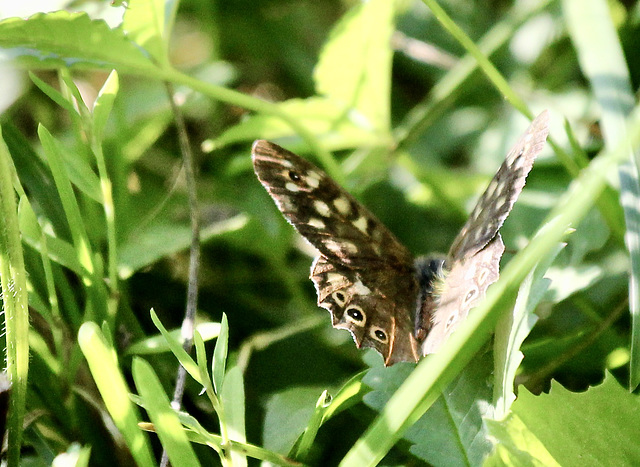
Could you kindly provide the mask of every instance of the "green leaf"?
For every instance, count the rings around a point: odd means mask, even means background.
[[[549,394],[533,395],[522,387],[512,410],[520,419],[525,427],[539,440],[561,466],[607,465],[637,465],[640,461],[640,446],[637,442],[640,437],[640,425],[636,422],[640,416],[640,406],[637,395],[631,394],[618,384],[614,377],[607,373],[603,383],[582,393],[573,393],[567,390],[557,382],[553,382]],[[611,444],[615,439],[615,449]]]
[[[155,335],[138,341],[126,348],[126,354],[131,355],[143,355],[164,353],[170,351],[170,347],[163,335]],[[212,322],[201,322],[196,326],[196,330],[205,342],[214,339],[219,335],[220,329],[220,323]],[[167,332],[173,339],[180,343],[183,342],[180,329],[175,329]]]
[[[112,109],[114,101],[119,89],[119,78],[117,73],[114,69],[110,74],[100,90],[93,107],[93,123],[94,139],[97,141],[102,141],[105,126]]]
[[[122,30],[112,29],[102,20],[92,20],[84,13],[69,13],[64,10],[45,14],[37,13],[26,20],[19,18],[10,18],[0,22],[0,48],[15,49],[14,57],[24,64],[32,68],[88,67],[111,70],[115,68],[122,72],[144,75],[148,78],[158,75],[158,69],[143,53],[137,46],[126,37]]]
[[[226,371],[221,394],[221,401],[224,408],[225,421],[229,438],[233,441],[246,444],[245,412],[245,404],[244,379],[242,370],[239,366],[235,366]],[[232,449],[231,456],[234,467],[241,467],[246,466],[247,460],[245,454]]]
[[[51,169],[66,216],[68,220],[78,260],[82,266],[92,274],[94,273],[93,257],[88,237],[81,212],[66,169],[63,163],[62,150],[59,144],[48,131],[45,127],[39,125],[38,132],[42,145]]]
[[[119,275],[121,279],[127,279],[135,272],[165,257],[188,248],[191,240],[191,228],[186,225],[164,224],[150,225],[135,235],[130,235],[119,250]],[[246,215],[240,214],[233,217],[207,225],[202,227],[200,237],[202,243],[213,237],[228,232],[243,229],[248,219]]]
[[[213,356],[212,367],[213,381],[216,394],[221,394],[223,381],[224,381],[228,347],[228,337],[229,331],[227,318],[225,313],[223,313],[221,323],[220,332],[215,345]]]
[[[387,135],[390,129],[390,91],[392,54],[391,37],[394,27],[394,2],[386,0],[373,0],[366,2],[358,3],[334,26],[330,38],[324,47],[314,73],[317,93],[335,101],[356,125],[374,134]]]
[[[313,412],[319,394],[323,392],[324,388],[316,387],[297,387],[284,390],[273,395],[266,404],[266,410],[263,428],[263,440],[265,448],[281,453],[288,453],[291,449],[299,435],[303,432]]]
[[[126,382],[119,368],[114,348],[108,345],[104,335],[95,323],[87,322],[82,325],[78,333],[78,342],[88,364],[89,368],[107,409],[130,449],[138,465],[144,465],[149,466],[154,465],[150,444],[146,436],[138,429],[139,415],[135,406],[129,398],[129,390]]]
[[[179,466],[199,466],[200,464],[190,443],[186,433],[175,412],[171,407],[170,402],[157,376],[148,362],[137,357],[133,359],[132,372],[136,387],[140,396],[144,401],[145,408],[166,453],[172,465]]]
[[[172,337],[162,324],[153,308],[150,312],[152,321],[158,330],[159,330],[169,346],[171,351],[176,357],[180,363],[194,380],[195,380],[204,387],[206,383],[201,379],[201,375],[197,364],[182,347],[178,341]]]
[[[331,398],[327,390],[324,390],[316,402],[315,408],[297,447],[295,455],[293,457],[302,461],[306,461],[310,453],[318,431],[324,418],[324,413],[330,404]]]
[[[165,67],[169,67],[168,44],[171,34],[178,1],[150,0],[136,0],[125,11],[122,26],[128,37],[132,39],[153,57],[155,61]]]

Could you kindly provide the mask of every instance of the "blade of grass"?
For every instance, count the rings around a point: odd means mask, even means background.
[[[145,408],[153,424],[164,449],[173,466],[201,466],[190,443],[186,432],[173,409],[160,381],[149,363],[136,356],[132,364],[132,374],[137,389],[144,402]]]
[[[114,349],[108,345],[105,336],[95,323],[87,322],[82,325],[78,333],[78,342],[86,359],[93,377],[107,409],[122,435],[138,465],[143,466],[155,466],[149,441],[145,435],[138,429],[139,415],[135,406],[129,398],[129,390],[126,382],[118,366]]]
[[[18,207],[12,177],[14,173],[8,148],[4,142],[0,128],[0,215],[2,222],[0,229],[0,277],[5,324],[6,346],[6,362],[8,375],[13,386],[8,421],[8,466],[19,466],[20,454],[26,398],[29,363],[29,330],[27,281],[17,213]]]
[[[576,49],[581,69],[589,81],[602,110],[601,122],[605,147],[610,150],[627,138],[624,121],[632,110],[635,99],[623,50],[612,21],[607,1],[597,0],[589,2],[581,2],[573,0],[563,0],[563,9],[567,20],[568,30]],[[631,259],[631,273],[629,279],[629,305],[632,321],[632,335],[630,347],[630,376],[629,385],[632,392],[640,383],[640,209],[640,184],[638,178],[638,169],[640,162],[629,147],[627,161],[619,170],[621,203],[624,210],[626,226],[625,242]]]

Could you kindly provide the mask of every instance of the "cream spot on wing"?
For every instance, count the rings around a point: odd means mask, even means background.
[[[336,254],[340,254],[342,250],[339,244],[334,241],[330,240],[328,240],[324,242],[324,246],[330,251]]]
[[[511,169],[515,171],[515,170],[519,170],[523,165],[525,159],[523,154],[521,152],[514,160],[511,165]]]
[[[330,283],[337,282],[341,281],[343,277],[341,274],[335,273],[327,273],[326,276],[326,281]]]
[[[292,182],[289,182],[285,184],[285,188],[289,191],[293,192],[297,192],[301,190],[301,189],[299,186]]]
[[[498,210],[498,209],[502,208],[506,201],[506,195],[501,195],[495,200],[494,205],[494,209]]]
[[[306,182],[311,188],[315,189],[319,186],[321,179],[322,178],[320,174],[312,170],[308,172],[304,178]]]
[[[485,194],[487,197],[491,197],[495,191],[498,185],[498,181],[494,179],[490,182],[490,183],[486,191],[485,190]]]
[[[486,281],[490,272],[488,268],[483,268],[480,272],[478,276],[478,281],[477,279],[478,284],[483,285]]]
[[[315,218],[310,218],[307,223],[309,225],[312,227],[319,229],[323,229],[325,228],[325,224],[321,219]]]
[[[293,164],[291,161],[284,159],[279,159],[278,161],[280,164],[281,165],[290,169],[291,168],[293,168]]]
[[[366,234],[367,234],[367,230],[368,222],[367,218],[364,216],[362,216],[352,223],[359,230]]]
[[[344,196],[340,196],[333,201],[333,203],[335,207],[342,215],[346,215],[350,213],[351,209],[349,200],[345,197]]]
[[[363,284],[361,280],[357,280],[353,285],[353,289],[356,294],[363,296],[369,295],[371,292],[371,290]]]
[[[329,250],[337,255],[351,254],[355,254],[359,251],[356,245],[350,242],[346,241],[336,242],[332,240],[326,240],[323,245]]]
[[[337,291],[332,294],[332,297],[337,304],[341,307],[343,307],[347,301],[347,297],[344,292],[338,291]]]
[[[358,249],[356,245],[350,242],[345,242],[342,242],[343,249],[346,250],[347,253],[352,254],[356,254],[358,251]]]
[[[317,213],[324,217],[328,217],[331,215],[331,211],[328,205],[324,202],[320,200],[314,200],[313,205]]]
[[[291,199],[285,196],[280,196],[276,201],[276,203],[280,210],[284,212],[289,212],[294,210],[295,208],[294,203],[292,203]]]

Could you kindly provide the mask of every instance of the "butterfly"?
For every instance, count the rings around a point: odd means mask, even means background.
[[[419,257],[415,261],[406,247],[364,206],[315,165],[276,144],[263,140],[255,141],[252,150],[253,170],[284,216],[307,241],[318,250],[319,254],[312,264],[310,277],[315,286],[319,305],[331,313],[333,327],[350,330],[357,347],[372,347],[382,355],[386,366],[402,361],[416,362],[423,356],[437,351],[460,323],[486,294],[486,289],[499,278],[499,262],[505,248],[499,231],[523,188],[534,161],[544,146],[548,132],[549,112],[543,111],[530,125],[511,150],[475,206],[445,257]]]

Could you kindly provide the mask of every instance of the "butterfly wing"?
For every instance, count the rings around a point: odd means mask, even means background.
[[[376,270],[360,271],[347,268],[320,255],[315,261],[311,270],[311,278],[315,285],[318,298],[318,305],[328,310],[332,317],[332,323],[335,328],[347,329],[351,334],[358,348],[363,347],[375,348],[383,357],[385,365],[389,366],[400,361],[417,361],[419,357],[418,344],[414,336],[414,325],[411,311],[415,309],[416,304],[417,286],[411,275],[403,278],[386,270]]]
[[[440,276],[434,278],[434,293],[425,299],[418,313],[416,324],[416,335],[427,335],[422,344],[422,354],[435,353],[457,326],[479,302],[486,294],[487,288],[498,279],[500,259],[504,251],[504,245],[498,232],[507,217],[524,186],[526,178],[532,167],[534,160],[541,151],[548,135],[549,112],[545,111],[535,119],[512,149],[476,205],[466,223],[452,245],[444,266],[445,272]]]
[[[422,315],[431,317],[426,338],[422,344],[422,355],[436,353],[442,345],[456,328],[468,315],[469,311],[475,307],[485,297],[487,288],[499,278],[499,263],[505,247],[499,232],[483,249],[465,260],[454,262],[444,279],[436,283],[434,293],[425,300],[422,305]]]
[[[252,156],[255,173],[284,216],[309,243],[319,250],[320,254],[312,266],[311,278],[315,285],[318,297],[318,305],[331,311],[334,327],[347,329],[351,332],[358,347],[373,347],[382,354],[387,365],[400,361],[417,361],[418,347],[413,334],[413,314],[416,305],[417,287],[410,253],[378,219],[321,170],[306,160],[270,142],[257,140],[253,145]]]
[[[269,193],[284,216],[296,229],[299,233],[326,257],[354,269],[378,267],[405,268],[410,269],[412,261],[411,254],[375,216],[320,169],[306,160],[287,150],[271,142],[260,140],[254,143],[252,151],[254,170],[258,178]]]
[[[511,149],[498,171],[477,203],[465,224],[451,246],[448,257],[454,261],[473,255],[490,242],[495,236],[506,219],[525,184],[526,178],[532,167],[534,160],[541,151],[547,138],[549,117],[547,110],[537,116],[518,141]]]

